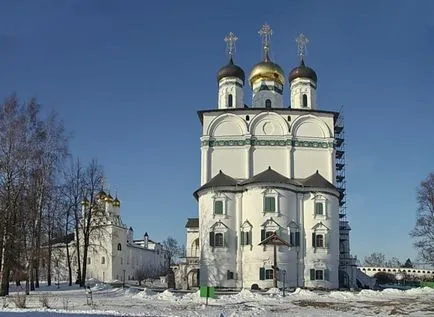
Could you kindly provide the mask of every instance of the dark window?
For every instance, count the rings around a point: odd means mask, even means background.
[[[227,280],[233,280],[234,278],[234,272],[232,272],[228,270],[227,273]]]
[[[261,241],[262,241],[273,234],[275,232],[271,231],[267,231],[264,229],[262,230],[261,231]]]
[[[305,95],[304,93],[302,97],[303,101],[303,105],[302,103],[303,107],[308,107],[308,102],[306,93]]]
[[[251,231],[247,231],[245,232],[241,232],[241,245],[251,245],[252,241],[252,235]]]
[[[233,96],[234,95],[230,94],[228,96],[228,107],[233,107]]]
[[[316,247],[324,247],[324,239],[323,235],[316,235],[316,239],[315,243]]]
[[[214,240],[216,248],[217,247],[223,247],[224,245],[224,240],[223,233],[216,233],[215,236]]]
[[[223,214],[223,201],[221,200],[216,200],[214,203],[214,213],[217,214]]]
[[[271,108],[271,100],[270,99],[266,99],[265,102],[265,108]]]
[[[120,243],[117,245],[117,250],[120,251],[122,250],[122,247]]]
[[[323,248],[325,246],[324,239],[324,235],[322,234],[318,234],[312,233],[312,247],[321,248]]]
[[[268,269],[266,270],[265,271],[265,279],[273,279],[273,269]]]
[[[323,215],[324,213],[323,203],[321,202],[316,202],[315,205],[315,215]]]
[[[275,197],[266,196],[265,198],[264,196],[264,211],[267,212],[274,212],[275,210]]]
[[[329,279],[329,270],[327,269],[323,270],[319,270],[311,269],[310,272],[310,280],[324,280],[328,281]]]
[[[297,232],[290,232],[290,245],[293,246],[300,246],[300,232],[296,231]]]
[[[249,119],[249,115],[246,115],[246,121],[249,121],[250,117]]]
[[[102,257],[101,260],[101,264],[105,264],[105,257]]]

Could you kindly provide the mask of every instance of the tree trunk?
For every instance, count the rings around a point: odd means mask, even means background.
[[[67,260],[68,272],[69,286],[72,286],[72,270],[70,254],[69,249],[69,245],[67,242],[66,247],[66,256]]]
[[[52,260],[51,262],[52,256],[52,248],[51,241],[49,241],[48,251],[47,264],[47,285],[50,286],[52,285]],[[50,239],[51,239],[50,235],[49,238]]]

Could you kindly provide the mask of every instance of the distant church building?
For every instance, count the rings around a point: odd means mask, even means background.
[[[152,241],[146,232],[142,239],[134,240],[134,232],[132,227],[128,227],[123,223],[120,212],[121,203],[117,197],[115,198],[101,190],[95,198],[95,209],[99,211],[93,216],[95,228],[91,228],[89,253],[86,260],[87,270],[86,279],[92,278],[102,282],[120,282],[124,283],[130,280],[136,280],[138,270],[144,271],[146,277],[156,277],[167,274],[169,262],[168,255],[162,244]],[[68,243],[73,269],[73,277],[76,278],[78,266],[75,244],[80,241],[81,258],[83,254],[83,244],[81,234],[78,239],[75,234],[71,234],[68,241],[61,241],[53,246],[52,263],[52,275],[54,279],[67,280],[68,275],[65,243]],[[91,203],[85,197],[81,204],[83,216]],[[47,267],[43,262],[41,272],[44,279]]]
[[[218,108],[198,111],[202,127],[201,144],[201,185],[193,194],[198,202],[198,218],[190,218],[187,223],[187,236],[186,257],[179,269],[188,287],[200,285],[233,288],[269,288],[281,284],[284,278],[288,286],[335,289],[339,287],[356,287],[356,272],[355,259],[351,257],[349,245],[349,226],[345,214],[345,173],[343,127],[339,112],[318,109],[317,86],[318,80],[316,72],[305,64],[305,46],[308,41],[302,34],[297,38],[300,60],[298,66],[289,71],[290,106],[285,106],[283,96],[286,78],[281,67],[270,59],[270,37],[273,30],[265,24],[258,33],[262,36],[263,59],[252,68],[248,81],[252,94],[251,106],[246,106],[244,98],[245,73],[242,68],[236,65],[233,58],[234,46],[237,37],[231,32],[225,39],[229,53],[229,63],[217,72],[218,90]]]

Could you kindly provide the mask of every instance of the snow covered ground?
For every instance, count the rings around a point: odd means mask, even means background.
[[[413,289],[405,291],[390,289],[379,291],[364,290],[359,292],[342,292],[338,291],[318,293],[299,289],[285,297],[276,290],[271,290],[267,293],[258,293],[244,290],[237,294],[227,295],[221,295],[216,299],[210,299],[207,307],[204,298],[199,298],[199,293],[173,293],[167,290],[161,293],[155,293],[149,290],[113,288],[106,285],[97,284],[92,288],[93,306],[86,304],[86,294],[85,290],[63,285],[59,289],[55,286],[50,288],[44,287],[27,297],[26,309],[15,309],[14,298],[17,293],[13,293],[5,300],[0,298],[0,316],[17,317],[54,317],[113,316],[211,316],[220,317],[222,312],[224,317],[247,316],[372,316],[402,315],[409,316],[434,316],[434,289],[428,288]],[[44,299],[48,302],[49,308],[42,308]]]

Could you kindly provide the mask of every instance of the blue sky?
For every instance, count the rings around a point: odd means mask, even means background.
[[[239,37],[235,60],[247,73],[261,57],[261,45],[257,31],[265,21],[273,28],[271,56],[287,72],[297,64],[295,37],[302,31],[310,40],[305,62],[317,71],[319,107],[326,110],[337,110],[344,105],[347,152],[348,215],[352,228],[352,252],[362,258],[374,251],[384,252],[388,257],[415,258],[416,252],[408,235],[415,222],[415,192],[419,182],[433,170],[432,158],[433,154],[434,80],[434,2],[430,1],[247,1],[196,1],[0,0],[0,97],[15,92],[23,99],[36,96],[45,109],[58,112],[73,135],[71,151],[86,161],[95,156],[104,167],[113,192],[118,191],[125,222],[135,228],[137,237],[147,231],[154,240],[161,240],[170,235],[184,243],[186,218],[197,216],[197,206],[192,194],[200,182],[200,126],[196,110],[216,108],[217,96],[216,70],[227,62],[223,38],[231,30]],[[250,91],[246,86],[246,103],[250,104]],[[288,85],[283,95],[288,105]]]

